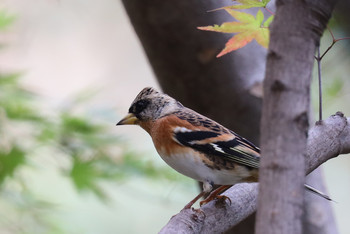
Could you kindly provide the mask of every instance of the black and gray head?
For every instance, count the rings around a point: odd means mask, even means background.
[[[129,109],[128,119],[130,120],[131,116],[133,116],[133,122],[129,121],[126,121],[126,117],[117,124],[135,124],[135,121],[141,121],[154,120],[170,114],[175,112],[182,108],[183,108],[182,104],[168,95],[162,93],[151,87],[147,87],[140,92],[132,103]]]

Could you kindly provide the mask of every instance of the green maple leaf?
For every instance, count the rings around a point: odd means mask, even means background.
[[[216,57],[220,57],[230,52],[238,49],[243,47],[254,39],[262,46],[266,48],[268,47],[269,39],[269,31],[268,27],[272,20],[273,20],[273,16],[269,17],[263,24],[264,16],[260,9],[255,17],[247,13],[237,11],[229,9],[224,9],[238,21],[232,22],[226,22],[220,25],[209,26],[203,27],[198,27],[198,29],[203,30],[219,32],[226,33],[237,33],[226,43],[225,47]]]
[[[14,16],[9,14],[4,10],[0,10],[0,30],[3,30],[7,28],[5,27],[8,27],[15,19],[15,17]]]
[[[245,9],[257,7],[266,7],[266,6],[270,0],[265,0],[261,1],[257,0],[237,0],[235,1],[239,3],[242,5],[234,5],[226,7],[224,8],[237,9]]]
[[[239,4],[228,6],[223,7],[212,10],[213,11],[225,9],[246,9],[258,7],[262,7],[265,8],[270,1],[271,0],[261,0],[263,1],[257,0],[233,0],[236,2],[241,3]]]

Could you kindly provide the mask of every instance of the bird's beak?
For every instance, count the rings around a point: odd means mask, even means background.
[[[136,124],[136,123],[138,119],[134,114],[130,113],[126,115],[123,119],[119,121],[116,125],[132,125]]]

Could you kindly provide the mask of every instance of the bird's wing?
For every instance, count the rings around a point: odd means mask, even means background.
[[[255,146],[247,140],[241,137],[233,132],[227,132],[223,133],[215,131],[211,131],[209,128],[206,130],[193,130],[183,127],[178,127],[174,129],[173,137],[176,141],[181,144],[192,148],[206,155],[222,157],[227,160],[247,166],[254,168],[259,168],[260,156],[260,150]]]

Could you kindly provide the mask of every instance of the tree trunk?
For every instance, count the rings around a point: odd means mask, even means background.
[[[305,165],[305,156],[309,123],[310,95],[310,83],[316,47],[329,19],[336,1],[328,0],[319,1],[313,0],[306,1],[276,0],[277,9],[274,21],[271,28],[271,41],[269,47],[264,84],[264,95],[261,128],[261,142],[262,158],[259,182],[260,182],[259,193],[258,213],[256,225],[256,234],[270,234],[302,234],[302,221],[304,201]]]

